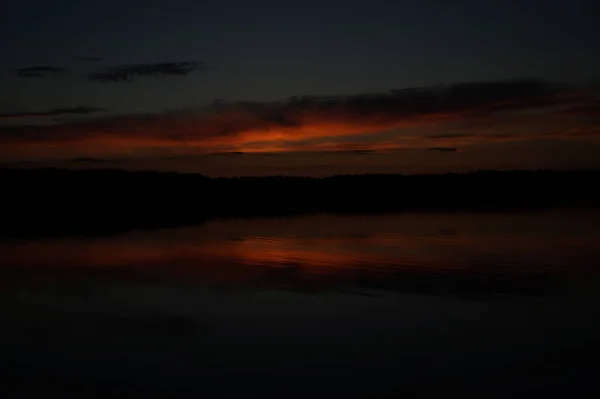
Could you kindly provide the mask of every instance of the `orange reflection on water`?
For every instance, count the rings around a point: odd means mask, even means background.
[[[72,238],[0,243],[0,273],[32,273],[37,270],[75,274],[115,273],[136,278],[152,277],[191,279],[199,282],[257,286],[290,285],[319,282],[367,286],[400,285],[416,274],[431,276],[511,276],[538,274],[573,273],[591,267],[600,254],[597,243],[600,238],[600,228],[589,215],[548,215],[543,217],[518,215],[436,215],[432,214],[358,217],[319,216],[285,220],[255,220],[215,222],[198,227],[131,233],[113,237]]]
[[[380,265],[393,263],[397,265],[401,263],[401,259],[391,259],[364,251],[354,251],[343,247],[346,240],[327,238],[259,237],[242,237],[238,239],[222,240],[201,240],[194,242],[162,241],[155,236],[142,241],[121,237],[97,239],[67,239],[4,245],[1,257],[3,265],[24,268],[36,268],[98,270],[133,270],[150,272],[160,270],[164,272],[177,274],[186,270],[185,274],[205,274],[210,271],[243,267],[260,268],[275,268],[295,266],[316,272],[320,269],[335,269],[342,270],[373,267]]]
[[[208,256],[216,258],[235,259],[245,263],[277,267],[293,264],[314,267],[343,268],[357,267],[369,263],[386,263],[388,259],[337,247],[326,246],[332,240],[324,238],[307,240],[299,238],[246,237],[240,240],[224,242],[209,242],[203,248],[203,252]]]

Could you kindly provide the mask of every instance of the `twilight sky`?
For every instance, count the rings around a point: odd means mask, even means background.
[[[213,175],[272,174],[325,175],[339,173],[391,172],[411,173],[457,171],[485,168],[600,168],[600,53],[597,49],[600,32],[600,3],[595,0],[481,0],[311,1],[296,2],[231,0],[203,2],[193,0],[137,1],[15,0],[0,16],[0,163],[13,166],[108,167],[192,171]]]

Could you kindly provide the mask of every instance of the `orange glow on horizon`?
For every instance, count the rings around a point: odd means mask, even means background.
[[[336,120],[322,120],[308,117],[296,126],[288,127],[267,124],[259,128],[245,127],[243,122],[239,127],[225,135],[215,134],[221,128],[219,123],[227,125],[224,121],[190,119],[189,121],[175,123],[171,126],[160,126],[153,124],[134,126],[126,124],[109,133],[86,125],[78,126],[62,126],[40,127],[40,132],[48,135],[48,139],[30,140],[19,138],[3,143],[5,150],[29,150],[37,148],[70,151],[86,151],[92,153],[126,152],[148,148],[196,148],[207,153],[218,151],[271,152],[284,152],[307,151],[296,143],[307,140],[334,138],[346,136],[367,137],[372,134],[392,129],[416,127],[455,119],[457,115],[447,114],[437,114],[398,120],[391,118],[371,118],[363,120],[354,117],[340,118]],[[364,146],[370,148],[378,148],[378,143],[366,141]]]
[[[13,132],[9,127],[0,137],[0,157],[17,160],[31,159],[44,161],[87,157],[98,158],[116,158],[132,160],[183,156],[233,152],[256,153],[302,153],[326,151],[377,151],[416,150],[443,148],[464,149],[471,146],[528,140],[595,140],[600,134],[597,120],[591,117],[574,120],[572,116],[550,111],[543,113],[514,112],[495,115],[489,112],[488,105],[444,112],[404,113],[399,110],[339,107],[328,110],[316,108],[286,109],[263,105],[257,109],[229,108],[190,113],[179,113],[145,116],[118,116],[56,125],[16,127]]]

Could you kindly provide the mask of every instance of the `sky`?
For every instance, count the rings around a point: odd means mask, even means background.
[[[105,2],[19,0],[3,10],[0,17],[0,162],[4,166],[102,167],[197,172],[213,176],[252,175],[328,175],[342,173],[430,173],[481,169],[600,168],[600,53],[596,50],[600,31],[600,2],[589,0],[481,0],[311,1],[295,2],[234,0],[204,3],[192,0]]]

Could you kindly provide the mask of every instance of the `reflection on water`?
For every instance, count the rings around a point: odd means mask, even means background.
[[[593,274],[597,271],[595,260],[600,258],[600,218],[594,212],[563,212],[528,214],[415,214],[350,217],[317,216],[294,219],[246,220],[215,222],[205,226],[146,232],[136,232],[114,237],[53,239],[29,242],[13,242],[0,245],[3,272],[67,272],[73,274],[113,273],[141,278],[153,277],[194,279],[198,283],[299,290],[392,291],[401,292],[418,290],[426,294],[460,294],[460,289],[485,294],[532,294],[571,282],[579,276]]]
[[[195,394],[218,391],[239,394],[247,392],[303,397],[316,391],[364,397],[421,392],[438,393],[450,389],[477,392],[487,397],[509,395],[509,387],[548,388],[548,392],[585,386],[590,363],[600,352],[596,339],[599,323],[600,212],[564,210],[540,213],[443,213],[339,217],[322,215],[292,219],[229,220],[196,227],[134,232],[112,237],[76,237],[0,243],[0,303],[3,320],[0,365],[17,390],[31,389],[32,384],[52,391],[73,389],[73,375],[83,392],[113,389],[146,396],[172,394],[173,386]],[[488,391],[502,381],[510,384]]]

